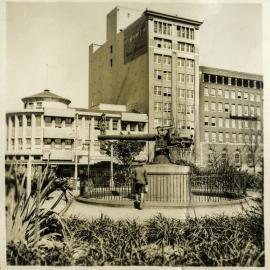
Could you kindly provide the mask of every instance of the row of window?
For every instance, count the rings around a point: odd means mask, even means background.
[[[244,79],[232,77],[223,76],[211,74],[207,74],[205,73],[204,72],[203,77],[204,82],[211,83],[221,84],[237,86],[242,87],[246,87],[259,89],[263,89],[263,82],[261,81],[257,81],[249,79]]]
[[[194,114],[194,105],[188,105],[179,103],[178,106],[178,113],[183,114]]]
[[[55,117],[48,116],[44,116],[44,120],[45,124],[46,127],[51,126],[51,125],[54,120],[55,126],[56,127],[61,128],[64,124],[66,127],[70,127],[72,125],[73,119],[71,118]]]
[[[178,89],[177,88],[178,98],[181,99],[186,99],[184,98],[190,99],[194,99],[195,92],[194,90]]]
[[[237,91],[237,92],[233,90],[230,91],[228,90],[217,89],[213,88],[209,89],[206,87],[204,87],[204,96],[208,96],[224,98],[230,99],[228,98],[235,99],[242,99],[252,101],[261,102],[261,96],[258,94],[248,93],[246,92],[242,93],[241,91]]]
[[[241,154],[240,150],[236,150],[233,155],[234,157],[234,165],[239,166],[241,165]],[[209,150],[208,155],[208,163],[210,163],[215,160],[214,154],[212,150]],[[228,158],[228,152],[225,150],[223,150],[221,154],[221,161],[225,162]]]
[[[172,41],[167,39],[158,38],[154,38],[154,46],[157,48],[172,49]],[[177,42],[177,50],[183,52],[189,53],[193,53],[195,52],[195,48],[194,44],[187,43],[181,42]]]
[[[161,111],[167,112],[171,112],[171,108],[172,104],[170,103],[154,102],[154,111],[157,112],[163,112]]]
[[[32,124],[32,120],[31,115],[27,115],[26,118],[26,124],[27,126],[31,126]],[[35,120],[36,127],[40,127],[41,125],[41,117],[36,115]],[[24,126],[23,125],[23,117],[24,116],[20,115],[18,117],[17,115],[18,121],[19,128],[20,127]],[[15,127],[15,117],[11,117],[11,127]]]
[[[162,96],[162,95],[167,97],[171,97],[172,92],[172,88],[170,87],[154,86],[154,95],[157,96]],[[186,99],[184,98],[190,99],[194,99],[194,90],[188,90],[179,88],[178,90],[177,88],[177,95],[179,99]]]
[[[251,137],[249,134],[243,134],[239,133],[239,134],[234,133],[230,134],[231,133],[226,133],[218,132],[220,133],[212,132],[205,132],[204,134],[204,138],[205,142],[211,142],[215,143],[217,142],[222,143],[226,142],[227,143],[261,143],[262,141],[261,135],[254,135],[254,133]]]
[[[157,70],[155,68],[154,73],[154,79],[159,80],[164,80],[171,81],[172,77],[172,73],[171,71],[167,71]],[[177,78],[178,82],[182,83],[193,84],[194,82],[194,76],[193,74],[177,73]]]
[[[247,120],[226,119],[222,118],[212,117],[205,116],[204,119],[204,126],[207,127],[211,127],[230,128],[236,128],[241,129],[246,128],[244,129],[254,128],[260,130],[261,130],[261,121],[252,121],[252,124]]]
[[[209,111],[228,112],[232,113],[231,114],[231,115],[244,116],[260,116],[261,114],[261,107],[250,106],[246,105],[238,104],[233,104],[218,102],[211,102],[205,101],[204,104],[204,111],[208,112]]]
[[[194,121],[189,120],[187,121],[181,120],[183,121],[178,121],[178,125],[177,123],[178,128],[183,130],[184,129],[190,130],[194,130]],[[161,118],[154,118],[154,128],[158,127],[159,126],[171,126],[172,124],[172,120],[170,119],[163,119],[163,122]]]
[[[172,24],[158,21],[154,21],[154,32],[160,34],[168,35],[172,35]],[[177,36],[183,38],[194,40],[194,28],[189,27],[185,26],[180,26],[178,25],[176,29],[177,31]]]
[[[154,54],[154,61],[156,64],[160,64],[171,65],[172,61],[172,57],[170,56],[158,54]],[[182,58],[177,58],[177,66],[180,67],[194,68],[194,60],[190,59]]]
[[[37,103],[31,102],[26,103],[24,104],[24,108],[32,109],[36,108],[37,109],[41,109],[42,107],[42,102],[35,102]]]

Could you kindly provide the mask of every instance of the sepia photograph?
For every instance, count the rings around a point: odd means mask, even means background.
[[[264,196],[265,155],[264,144],[264,110],[263,3],[258,1],[250,2],[209,2],[151,1],[65,2],[11,1],[5,3],[5,57],[4,132],[3,201],[4,266],[71,266],[150,267],[266,267]]]

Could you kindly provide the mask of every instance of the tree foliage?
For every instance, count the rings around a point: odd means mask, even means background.
[[[145,145],[145,142],[138,141],[134,141],[125,140],[121,141],[115,141],[109,142],[111,141],[105,142],[103,143],[102,148],[108,156],[111,156],[111,146],[113,146],[113,155],[122,166],[124,171],[125,177],[128,177],[129,175],[132,163],[135,159],[136,155],[137,157],[143,149]]]

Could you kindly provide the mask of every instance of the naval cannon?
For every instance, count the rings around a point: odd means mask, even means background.
[[[184,153],[191,149],[192,145],[194,144],[192,136],[190,138],[182,136],[176,134],[174,126],[168,126],[166,127],[157,127],[157,134],[130,134],[126,135],[122,134],[118,135],[110,135],[102,134],[98,136],[98,139],[102,141],[113,140],[129,140],[150,141],[155,141],[154,152],[154,163],[163,164],[171,163],[175,164],[184,159]]]

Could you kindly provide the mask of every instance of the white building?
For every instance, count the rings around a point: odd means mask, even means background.
[[[63,175],[70,176],[76,175],[75,171],[76,163],[79,168],[86,167],[89,163],[93,165],[103,161],[109,161],[111,158],[104,154],[100,148],[100,143],[97,138],[100,133],[99,123],[102,114],[106,114],[106,134],[128,134],[143,134],[148,132],[148,118],[146,114],[131,113],[127,112],[125,105],[103,104],[99,104],[89,109],[82,109],[69,107],[71,101],[55,94],[45,89],[44,91],[28,97],[22,98],[24,105],[24,109],[6,112],[6,127],[7,132],[6,151],[6,164],[16,161],[19,163],[27,163],[30,158],[32,164],[43,165],[47,163],[58,165]],[[138,158],[147,159],[147,154],[144,150]]]

